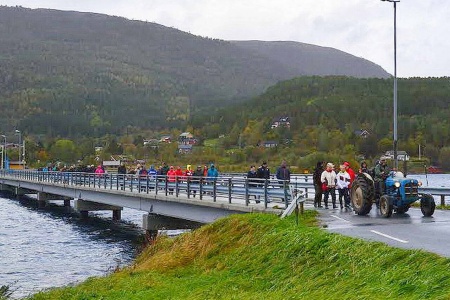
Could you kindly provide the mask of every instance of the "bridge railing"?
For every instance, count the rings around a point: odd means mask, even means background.
[[[194,198],[216,202],[225,198],[228,203],[244,203],[248,206],[251,201],[262,203],[266,209],[270,202],[279,202],[286,208],[295,197],[305,197],[300,188],[305,189],[302,182],[268,179],[250,179],[245,176],[221,176],[216,178],[208,177],[181,176],[175,177],[156,175],[141,176],[132,174],[98,174],[92,173],[39,171],[29,170],[0,170],[0,176],[30,181],[60,184],[71,186],[80,186],[98,189],[105,189],[138,193],[147,193],[161,194],[168,196]]]

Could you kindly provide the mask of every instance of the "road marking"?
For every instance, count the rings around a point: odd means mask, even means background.
[[[342,221],[350,223],[351,222],[347,220],[342,218],[335,215],[330,215],[330,216]]]
[[[408,243],[408,241],[402,240],[383,233],[373,230],[371,230],[371,232],[382,236],[402,243]]]

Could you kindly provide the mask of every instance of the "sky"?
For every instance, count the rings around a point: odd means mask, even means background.
[[[1,5],[13,6],[18,5],[30,8],[46,8],[100,13],[124,17],[129,19],[153,22],[201,36],[229,40],[294,41],[335,48],[366,59],[378,64],[390,73],[394,75],[394,4],[377,0],[224,0],[78,0],[0,0]],[[450,0],[401,0],[397,5],[397,77],[437,77],[450,76]]]

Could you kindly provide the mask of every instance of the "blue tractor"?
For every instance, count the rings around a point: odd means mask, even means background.
[[[355,213],[359,215],[366,215],[372,210],[373,203],[377,203],[381,215],[387,218],[391,216],[393,212],[400,214],[407,212],[412,204],[417,201],[420,201],[421,210],[424,216],[428,217],[433,215],[436,205],[433,197],[428,194],[420,194],[418,189],[421,184],[417,179],[405,178],[402,172],[395,172],[393,170],[385,180],[385,188],[383,192],[378,193],[375,187],[375,183],[371,175],[367,173],[362,173],[358,174],[353,183],[350,193],[351,200]]]

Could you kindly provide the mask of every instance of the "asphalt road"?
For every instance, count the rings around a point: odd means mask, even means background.
[[[398,215],[393,213],[391,218],[383,218],[374,205],[370,213],[365,216],[359,216],[349,209],[319,209],[320,214],[319,218],[328,231],[371,241],[377,241],[382,242],[394,247],[409,249],[421,249],[441,255],[441,256],[450,257],[450,211],[436,210],[432,217],[423,217],[419,208],[411,208],[407,213]]]

